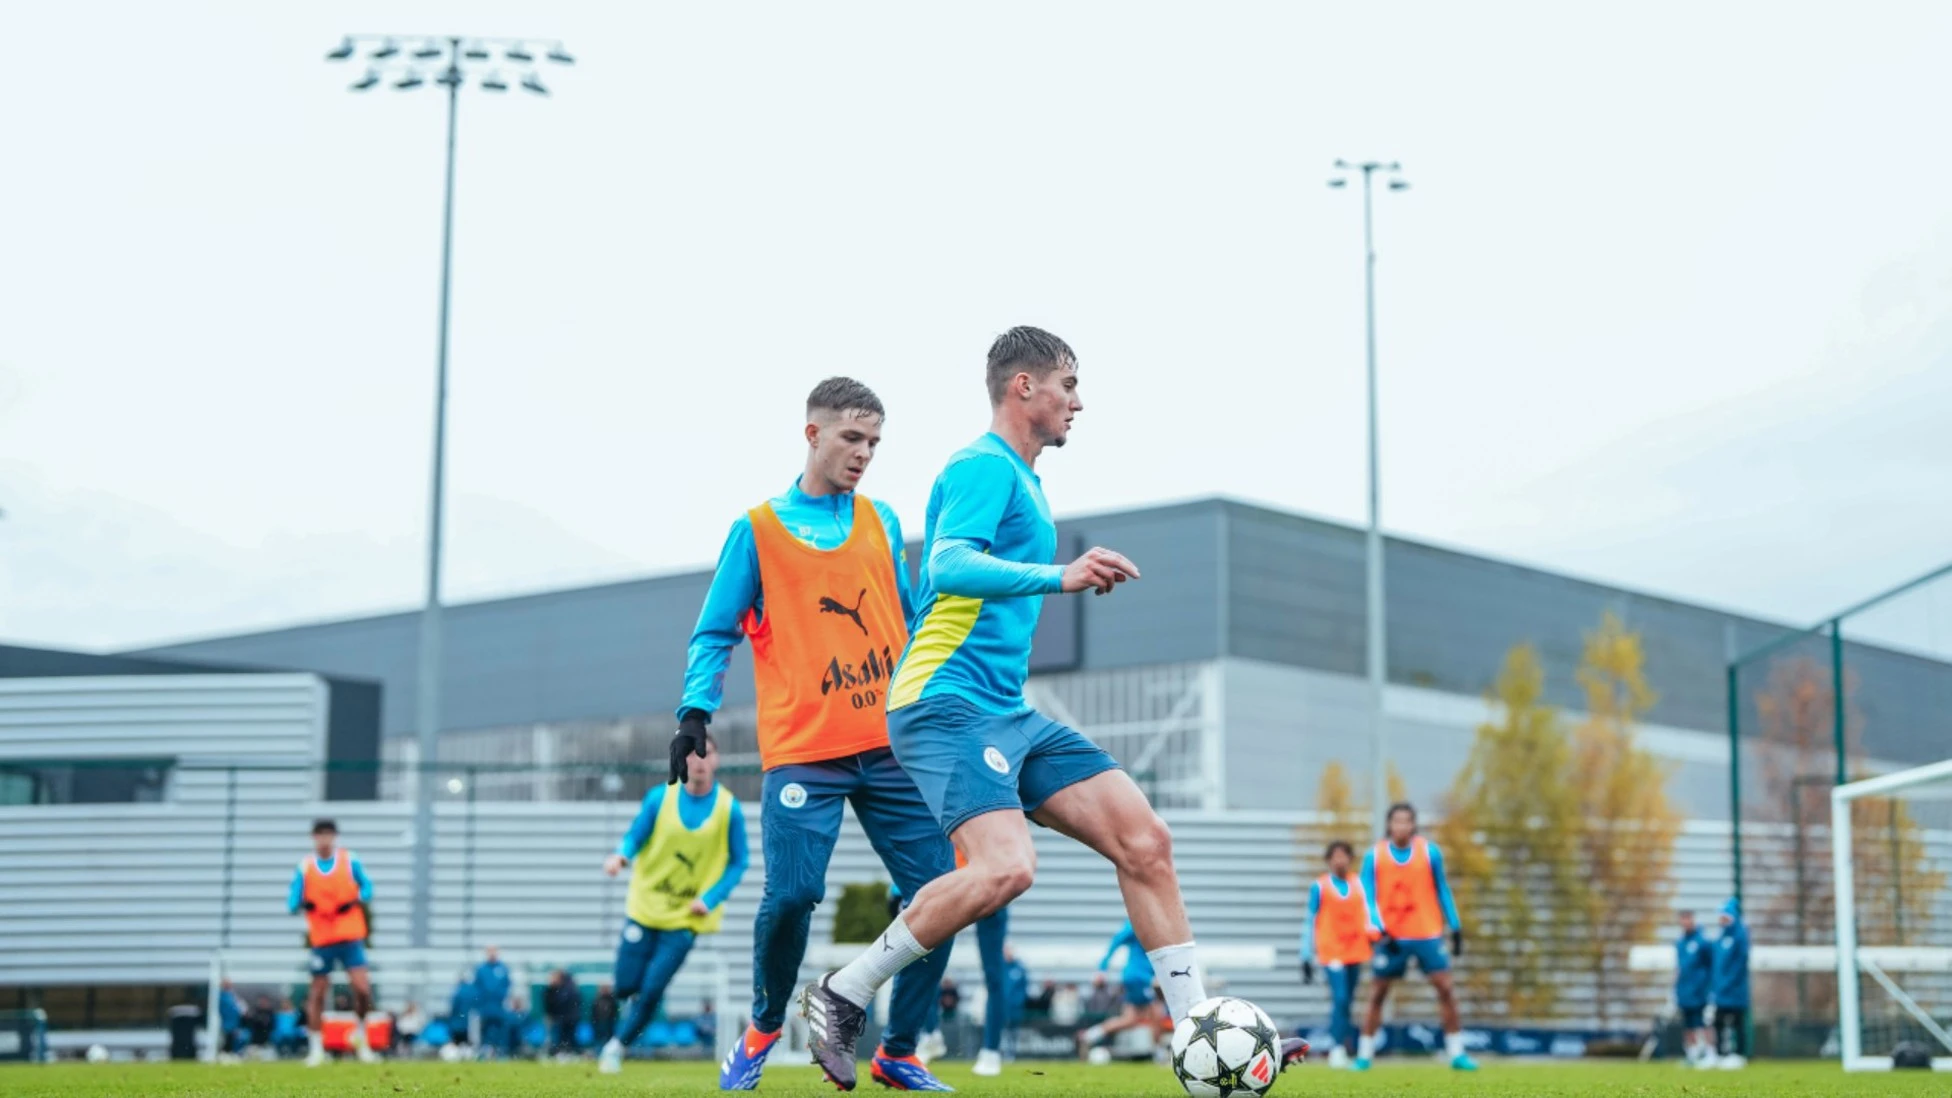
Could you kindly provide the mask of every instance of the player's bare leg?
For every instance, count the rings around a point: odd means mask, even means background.
[[[1464,1047],[1460,1015],[1454,989],[1453,972],[1448,969],[1428,975],[1438,997],[1441,1026],[1445,1035],[1446,1054],[1453,1068],[1458,1070],[1475,1071],[1477,1066]]]
[[[309,1031],[308,1038],[309,1048],[305,1065],[315,1067],[325,1063],[322,1032],[322,1017],[330,981],[329,974],[314,974],[309,985],[306,1002],[306,1017]]]
[[[1155,966],[1169,1017],[1176,1020],[1207,996],[1195,956],[1193,935],[1173,861],[1171,832],[1133,781],[1123,770],[1108,770],[1053,793],[1035,812],[1035,820],[1092,848],[1113,864],[1133,929]],[[1301,1038],[1287,1038],[1282,1047],[1282,1067],[1301,1061],[1309,1044]]]
[[[1382,1025],[1384,1007],[1396,980],[1379,977],[1373,981],[1358,1040],[1357,1055],[1352,1065],[1353,1069],[1360,1071],[1368,1070],[1374,1055],[1376,1036]]]
[[[876,988],[907,964],[954,937],[957,932],[1004,907],[1028,889],[1034,877],[1036,859],[1026,822],[1020,811],[996,811],[975,817],[959,826],[952,837],[965,854],[967,865],[931,881],[919,890],[902,913],[860,958],[803,990],[800,1008],[809,1026],[809,1051],[830,1080],[842,1090],[852,1090],[856,1081],[855,1047],[865,1023],[865,1008]]]
[[[369,970],[363,967],[348,970],[348,979],[353,996],[356,1021],[349,1043],[362,1062],[377,1062],[380,1058],[370,1047],[366,1026],[373,1004]]]

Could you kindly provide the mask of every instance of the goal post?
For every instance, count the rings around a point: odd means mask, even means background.
[[[1891,1055],[1866,1055],[1861,978],[1868,975],[1903,1012],[1941,1046],[1931,1060],[1934,1070],[1952,1071],[1952,1032],[1910,994],[1878,962],[1875,949],[1860,947],[1853,809],[1864,798],[1901,796],[1910,799],[1952,799],[1952,758],[1943,761],[1836,786],[1832,791],[1831,829],[1836,919],[1836,969],[1838,981],[1839,1034],[1842,1065],[1846,1071],[1890,1070],[1894,1065]],[[1952,971],[1952,951],[1946,951],[1946,967]]]

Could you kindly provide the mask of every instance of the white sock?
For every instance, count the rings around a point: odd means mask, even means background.
[[[1466,1051],[1463,1036],[1461,1032],[1445,1034],[1445,1048],[1447,1056],[1454,1060],[1464,1055]]]
[[[1190,1009],[1208,997],[1204,988],[1203,977],[1195,958],[1195,942],[1179,945],[1165,946],[1147,953],[1165,997],[1167,1013],[1172,1020],[1176,1021],[1186,1016]]]
[[[909,964],[930,952],[920,946],[902,919],[898,918],[891,923],[881,936],[853,961],[832,975],[828,983],[829,988],[843,998],[865,1009],[873,1001],[880,986]]]
[[[313,1051],[322,1051],[323,1047],[322,1034],[318,1032],[311,1032],[308,1037],[309,1043],[309,1048]]]
[[[1363,1034],[1358,1036],[1357,1051],[1357,1059],[1373,1060],[1376,1049],[1376,1036],[1369,1034]]]

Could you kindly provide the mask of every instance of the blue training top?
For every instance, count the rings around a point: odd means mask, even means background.
[[[890,711],[936,696],[955,696],[991,713],[1012,714],[1027,710],[1022,694],[1043,596],[1061,591],[1063,568],[1052,563],[1057,547],[1056,528],[1036,473],[1003,439],[991,432],[956,453],[934,483],[926,513],[924,559],[911,638],[889,689]]]
[[[723,701],[723,682],[732,651],[745,636],[742,621],[748,611],[764,612],[758,556],[749,516],[743,513],[731,525],[689,645],[683,698],[677,711],[694,708],[710,714],[717,711]],[[788,531],[811,547],[824,551],[838,548],[850,538],[855,507],[854,492],[814,497],[802,491],[797,477],[785,492],[767,502]],[[902,533],[894,510],[879,500],[872,501],[892,547],[899,598],[905,618],[912,618],[914,607]]]
[[[1151,983],[1154,978],[1154,969],[1150,958],[1139,941],[1129,919],[1112,938],[1098,967],[1101,972],[1108,967],[1111,959],[1121,947],[1127,949],[1121,976],[1122,981],[1128,983]]]
[[[1738,916],[1736,921],[1722,929],[1714,945],[1711,987],[1712,1002],[1717,1008],[1746,1009],[1750,1006],[1749,964],[1750,943],[1748,929]]]
[[[1429,861],[1437,894],[1448,928],[1452,931],[1461,930],[1461,921],[1448,883],[1441,851],[1436,842],[1426,839]],[[1375,861],[1375,849],[1373,845],[1365,854],[1361,866],[1360,877],[1366,893],[1369,918],[1372,928],[1381,933],[1389,929],[1383,926],[1376,900],[1377,892]],[[1391,858],[1399,865],[1407,864],[1413,852],[1410,846],[1398,847],[1393,841],[1388,844]]]
[[[1713,964],[1713,949],[1697,926],[1683,933],[1675,942],[1676,956],[1676,973],[1674,991],[1676,1006],[1683,1008],[1700,1008],[1708,1005]]]
[[[304,863],[302,859],[294,873],[288,892],[288,913],[295,914],[301,910],[304,885]],[[371,903],[373,890],[371,882],[358,858],[353,856],[350,863],[351,873],[358,887],[360,902]],[[317,859],[313,856],[307,857],[316,860],[317,870],[323,875],[336,870],[337,851],[333,858]]]
[[[728,826],[728,862],[720,879],[698,897],[710,909],[720,906],[740,882],[749,865],[749,844],[742,808],[735,798],[730,804]],[[670,785],[654,786],[644,797],[639,810],[616,849],[616,854],[632,860],[649,842]],[[695,830],[708,820],[716,803],[717,786],[702,796],[695,796],[679,784],[679,820],[684,827]]]

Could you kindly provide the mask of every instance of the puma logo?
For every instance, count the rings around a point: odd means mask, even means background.
[[[1190,977],[1192,971],[1190,967],[1184,970],[1173,970],[1169,971],[1169,976],[1177,978],[1180,977]]]
[[[892,951],[892,944],[889,940],[886,934],[880,939],[884,952]]]
[[[865,589],[862,589],[853,608],[849,608],[830,596],[822,596],[819,600],[819,612],[839,615],[851,618],[865,636],[869,634],[863,622],[860,611],[865,595]]]
[[[692,858],[681,852],[674,851],[673,856],[689,870],[696,871],[696,865]]]

